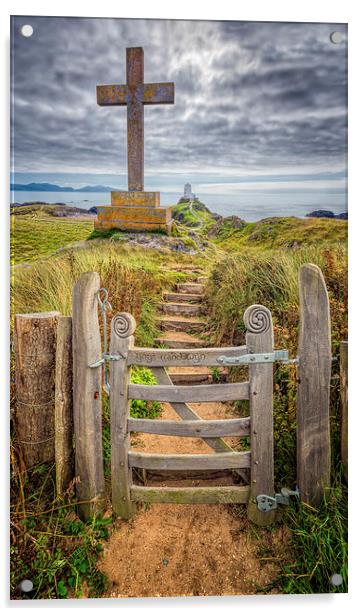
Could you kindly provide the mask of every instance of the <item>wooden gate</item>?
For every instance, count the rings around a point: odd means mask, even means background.
[[[190,503],[248,503],[249,516],[256,522],[267,524],[272,521],[275,512],[263,513],[257,509],[256,497],[263,494],[274,498],[273,426],[273,329],[270,311],[262,305],[253,305],[245,311],[244,319],[247,330],[246,346],[219,348],[183,349],[134,348],[135,319],[128,313],[116,314],[112,320],[110,348],[111,363],[110,380],[112,502],[114,513],[126,519],[132,517],[135,502]],[[181,471],[235,470],[249,481],[249,485],[209,487],[150,487],[134,484],[132,471],[134,469]],[[164,368],[174,366],[221,366],[225,357],[230,365],[249,362],[249,381],[235,383],[186,386],[174,386]],[[135,451],[130,448],[130,432],[148,433],[173,436],[202,438],[215,452],[210,454],[186,455],[158,454]],[[249,400],[250,416],[223,420],[202,420],[187,403],[230,401]],[[131,399],[169,402],[183,421],[136,419],[130,417],[129,408]],[[145,366],[151,368],[158,380],[158,385],[140,385],[130,383],[130,366]],[[250,436],[250,451],[237,452],[232,450],[222,438],[230,436]]]
[[[102,363],[105,359],[110,365],[111,462],[112,504],[115,514],[127,519],[132,516],[137,502],[184,503],[247,503],[249,518],[260,525],[268,525],[275,519],[277,503],[286,504],[286,492],[275,494],[274,481],[273,424],[273,363],[286,352],[274,350],[273,324],[270,311],[262,305],[252,305],[245,311],[246,345],[237,347],[186,349],[138,348],[134,346],[135,319],[128,313],[117,313],[111,321],[110,350],[102,359],[98,314],[98,294],[100,283],[98,274],[91,272],[82,275],[74,287],[72,324],[73,334],[73,399],[76,483],[79,515],[85,519],[104,511],[104,480],[102,446]],[[297,417],[297,478],[301,497],[308,503],[319,504],[330,481],[329,396],[331,364],[329,303],[324,280],[318,266],[307,264],[300,268],[300,312],[299,369]],[[245,485],[193,487],[160,487],[140,485],[135,482],[133,469],[180,472],[231,470],[243,479]],[[219,366],[224,365],[248,365],[248,381],[236,383],[178,386],[174,385],[165,369],[174,366]],[[212,449],[210,454],[165,455],[135,451],[130,446],[130,432],[201,438]],[[249,400],[249,417],[221,420],[202,420],[188,403],[226,401]],[[129,408],[131,399],[169,402],[182,421],[130,418]],[[154,371],[158,385],[142,385],[130,383],[131,366],[145,366]],[[250,451],[234,451],[222,437],[249,437]]]

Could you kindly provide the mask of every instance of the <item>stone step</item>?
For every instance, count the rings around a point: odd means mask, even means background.
[[[177,283],[176,286],[176,291],[181,293],[192,294],[203,294],[205,290],[205,286],[201,284],[193,283],[189,282],[191,283]]]
[[[156,339],[155,343],[164,347],[176,349],[201,348],[206,347],[207,343],[201,340],[197,337],[186,333],[182,331],[164,331],[162,336]]]
[[[166,315],[159,318],[157,320],[158,325],[162,331],[173,331],[196,332],[202,332],[205,327],[205,321],[197,317],[173,316]]]
[[[163,293],[163,297],[166,301],[173,302],[184,302],[197,303],[203,301],[203,295],[197,294],[178,293],[174,292],[165,292]]]
[[[159,304],[159,308],[164,314],[175,315],[182,315],[191,316],[193,315],[198,316],[202,314],[201,306],[197,304],[179,303],[163,303]]]
[[[213,374],[212,370],[206,367],[200,367],[197,366],[193,367],[178,367],[168,368],[168,373],[173,383],[181,385],[207,383],[213,383]],[[219,378],[221,379],[217,382],[225,382],[227,377],[228,372],[226,368],[218,368]]]

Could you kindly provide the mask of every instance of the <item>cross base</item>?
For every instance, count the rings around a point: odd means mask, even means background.
[[[112,229],[143,232],[162,231],[169,235],[171,231],[172,221],[172,207],[160,207],[160,193],[156,192],[130,191],[115,191],[111,193],[111,206],[97,206],[97,219],[94,225],[95,229],[106,231]]]
[[[140,206],[148,206],[153,207],[160,206],[160,192],[131,191],[111,191],[111,205],[120,206],[129,206],[133,205]]]

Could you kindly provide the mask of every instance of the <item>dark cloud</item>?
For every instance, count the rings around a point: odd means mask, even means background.
[[[346,150],[346,101],[347,85],[346,40],[340,45],[331,44],[329,35],[335,28],[346,34],[345,25],[323,24],[228,22],[206,22],[36,17],[14,17],[13,21],[12,44],[13,60],[12,65],[15,171],[60,171],[123,172],[126,164],[126,114],[124,108],[101,108],[96,105],[96,84],[125,83],[125,47],[143,45],[145,53],[145,81],[175,81],[176,97],[174,106],[150,106],[145,111],[145,164],[154,170],[203,169],[209,168],[249,170],[253,169],[296,166],[308,164],[312,167],[343,164]],[[19,34],[23,23],[31,23],[35,32],[29,39]]]

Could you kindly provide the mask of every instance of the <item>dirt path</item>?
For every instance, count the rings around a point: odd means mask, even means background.
[[[279,573],[279,563],[283,556],[287,540],[287,532],[284,526],[271,531],[253,528],[246,518],[244,506],[155,504],[140,509],[129,523],[118,519],[113,533],[105,549],[100,567],[111,582],[107,597],[131,597],[252,594],[273,581]],[[134,434],[131,443],[132,449],[161,453],[211,453],[210,449],[201,439],[144,434]],[[227,472],[216,474],[207,480],[199,476],[186,480],[146,479],[147,484],[160,485],[226,485],[235,483],[232,474]],[[169,346],[176,348],[185,342],[185,347],[191,348],[197,344],[196,336],[173,328],[173,316],[164,320],[164,327],[168,328],[161,339]],[[236,416],[232,405],[224,403],[203,403],[190,405],[203,419],[231,418]],[[211,378],[207,370],[196,367],[185,370],[174,369],[169,371],[170,377],[182,383],[184,379],[194,383],[193,374],[199,383]],[[180,419],[169,404],[163,404],[162,419]],[[231,447],[238,448],[238,438],[225,439]],[[165,314],[176,308],[166,304],[161,308]],[[175,323],[180,323],[180,316],[175,315]],[[182,285],[178,285],[177,292],[183,292]]]

